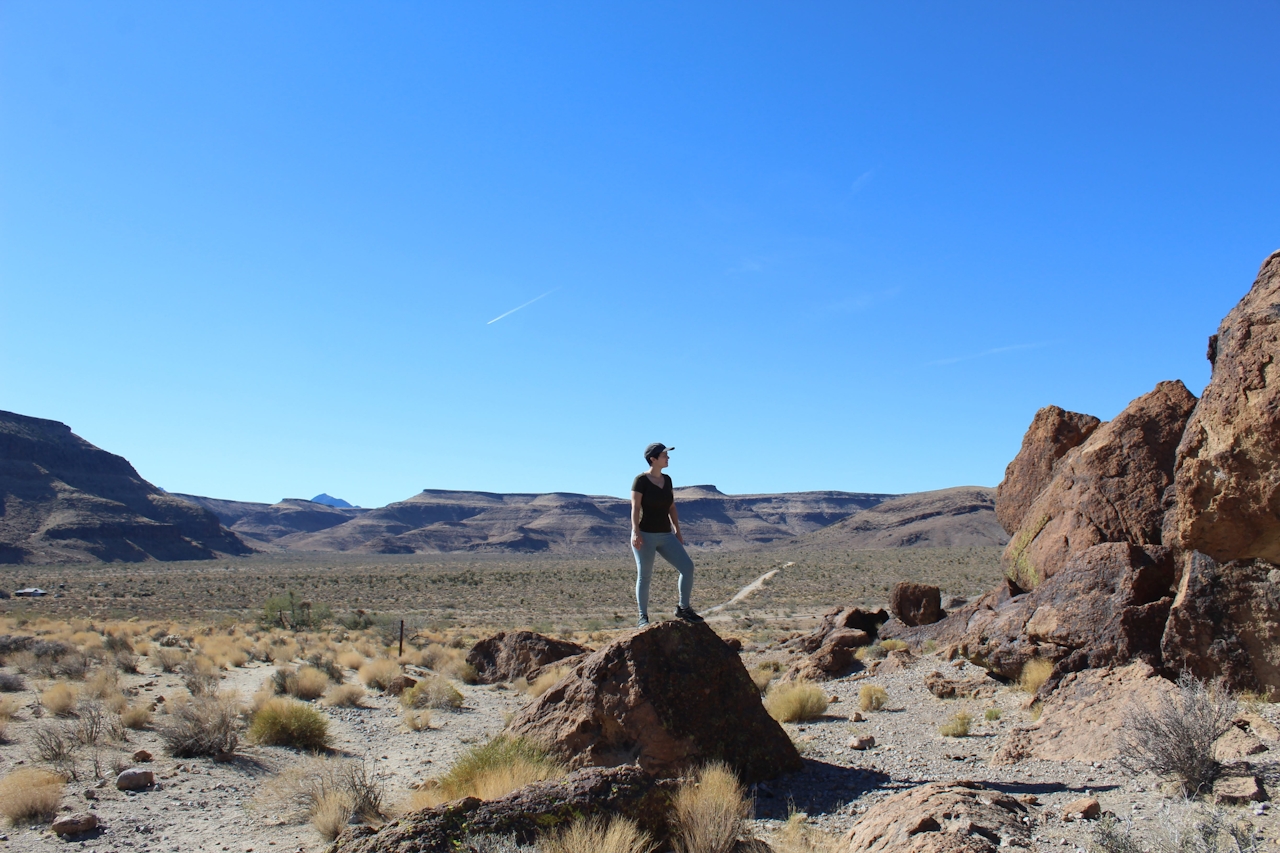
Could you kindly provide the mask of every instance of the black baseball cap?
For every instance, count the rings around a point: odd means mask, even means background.
[[[664,452],[674,450],[674,447],[669,447],[661,443],[652,443],[645,448],[644,455],[645,460],[648,461],[659,456]]]

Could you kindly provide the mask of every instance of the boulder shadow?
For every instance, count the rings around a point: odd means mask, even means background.
[[[874,770],[836,765],[821,761],[806,759],[803,771],[754,785],[750,791],[755,799],[757,818],[786,820],[792,811],[801,811],[810,814],[832,813],[869,792],[891,785],[892,779],[888,774]]]

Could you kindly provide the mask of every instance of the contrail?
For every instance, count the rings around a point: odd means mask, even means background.
[[[559,286],[517,307],[510,310],[487,322],[487,324],[492,324],[536,302],[559,289]]]

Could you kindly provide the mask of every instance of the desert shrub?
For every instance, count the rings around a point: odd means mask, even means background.
[[[194,656],[184,661],[179,668],[183,679],[184,684],[193,697],[212,695],[216,693],[221,676],[220,670],[209,658],[202,656]]]
[[[65,724],[47,723],[35,726],[31,733],[31,747],[39,759],[60,766],[65,766],[71,762],[75,754],[76,744]]]
[[[110,661],[119,671],[134,674],[138,673],[138,655],[131,650],[117,650],[112,653]]]
[[[908,649],[909,645],[905,641],[893,639],[880,640],[879,644],[885,652],[904,650]]]
[[[855,653],[855,658],[860,661],[875,660],[880,660],[887,657],[888,650],[880,643],[876,643],[871,645],[860,647]]]
[[[859,709],[865,711],[879,711],[885,706],[888,697],[885,688],[878,685],[864,684],[859,691]]]
[[[1031,721],[1034,722],[1039,720],[1043,712],[1043,702],[1035,702],[1028,710],[1028,715]]]
[[[657,847],[651,837],[639,828],[635,822],[622,816],[615,816],[607,820],[603,817],[576,820],[565,828],[551,833],[540,842],[540,853],[580,853],[587,850],[596,853],[649,853]]]
[[[483,799],[495,799],[533,782],[562,777],[567,770],[540,746],[523,738],[500,735],[487,743],[474,746],[460,756],[444,775],[415,792],[411,799],[410,810],[417,810],[466,796],[473,796]]]
[[[1238,702],[1230,696],[1222,682],[1203,682],[1184,672],[1174,690],[1161,693],[1151,707],[1138,703],[1132,704],[1125,713],[1121,728],[1121,765],[1133,773],[1151,772],[1175,780],[1187,795],[1196,796],[1208,788],[1221,769],[1215,757],[1214,742],[1230,728],[1238,711]]]
[[[341,684],[345,678],[345,673],[343,668],[334,657],[317,652],[311,655],[307,659],[309,666],[324,674],[327,679],[335,683]]]
[[[329,678],[324,672],[311,666],[303,666],[295,672],[289,674],[286,680],[285,692],[299,699],[306,700],[312,700],[323,696],[329,685]]]
[[[363,666],[366,661],[365,656],[354,650],[351,650],[340,653],[337,657],[337,663],[344,667],[355,670],[359,670]]]
[[[675,795],[672,812],[673,846],[677,853],[732,853],[740,837],[746,836],[746,823],[751,816],[752,806],[735,774],[725,763],[711,762],[699,771],[694,781],[682,785]]]
[[[186,655],[181,649],[166,647],[160,647],[154,649],[150,656],[163,672],[170,673],[176,671],[186,659]]]
[[[519,844],[518,837],[514,834],[479,833],[481,834],[468,834],[463,837],[461,849],[478,853],[542,853],[539,847]]]
[[[432,715],[430,710],[425,708],[421,709],[416,709],[410,708],[405,710],[405,722],[408,729],[415,732],[430,729],[432,721]]]
[[[384,691],[394,679],[401,674],[401,667],[397,662],[386,658],[379,658],[368,662],[359,669],[358,675],[361,681],[368,686]]]
[[[221,756],[232,754],[237,747],[241,725],[238,705],[233,697],[221,695],[203,695],[184,701],[175,701],[157,730],[167,749],[174,757]]]
[[[462,707],[463,697],[446,678],[439,676],[424,677],[424,678],[401,694],[400,700],[403,707],[413,709],[427,708],[453,710]]]
[[[1235,819],[1220,808],[1210,808],[1185,802],[1180,804],[1167,802],[1161,805],[1145,832],[1137,833],[1131,819],[1119,820],[1109,813],[1103,815],[1091,831],[1090,853],[1259,853],[1266,848],[1265,840],[1248,821]]]
[[[126,706],[120,713],[120,723],[126,728],[136,730],[144,729],[150,724],[152,716],[150,708],[144,704]]]
[[[523,691],[533,698],[539,697],[565,676],[569,672],[569,668],[564,666],[553,666],[546,669],[538,675],[532,683],[526,682]]]
[[[82,700],[77,707],[75,720],[71,727],[71,733],[78,743],[85,746],[96,746],[102,743],[118,739],[122,734],[118,719],[98,700]]]
[[[1017,688],[1030,694],[1035,694],[1050,676],[1055,664],[1051,661],[1039,658],[1031,658],[1023,666],[1017,682]]]
[[[41,704],[48,712],[57,716],[69,716],[74,712],[78,699],[78,691],[74,685],[63,683],[57,683],[41,693],[40,698]]]
[[[249,737],[257,743],[317,751],[329,746],[328,721],[322,713],[310,705],[292,698],[276,697],[269,700],[254,714],[249,730]]]
[[[331,707],[363,707],[363,700],[365,696],[365,689],[358,684],[338,684],[329,689],[324,696],[322,704]]]
[[[984,713],[984,719],[989,722],[999,720],[1002,716],[1002,711],[998,708],[993,707],[987,709]]]
[[[52,674],[56,677],[80,680],[84,678],[89,670],[90,660],[87,656],[78,652],[72,652],[59,658],[52,669]]]
[[[56,816],[65,783],[64,777],[38,768],[18,768],[0,780],[0,811],[14,825],[50,821]]]
[[[956,713],[945,723],[940,727],[939,731],[943,736],[952,737],[966,737],[969,735],[973,719],[970,713],[962,711]]]
[[[763,701],[764,709],[778,722],[796,722],[814,719],[822,715],[828,707],[828,699],[826,694],[818,685],[804,681],[777,682],[770,688]]]
[[[341,760],[316,756],[291,766],[276,776],[270,785],[263,787],[257,797],[260,802],[285,816],[286,820],[297,823],[309,821],[326,840],[333,840],[354,815],[365,821],[379,821],[384,815],[385,791],[381,781],[373,774],[364,760]]]
[[[101,699],[120,693],[119,678],[119,672],[113,667],[101,667],[95,671],[91,677],[86,680],[85,687],[86,695]]]
[[[797,812],[792,812],[785,823],[767,840],[774,853],[836,853],[841,845],[841,838],[823,832],[809,825],[807,815]]]
[[[0,692],[10,693],[23,691],[26,687],[24,679],[20,675],[13,673],[0,673]]]
[[[350,801],[339,792],[331,791],[322,796],[311,816],[310,822],[324,840],[329,841],[335,840],[350,822],[354,812]]]

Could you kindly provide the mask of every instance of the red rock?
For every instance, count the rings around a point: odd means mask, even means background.
[[[875,638],[881,626],[889,620],[889,614],[883,610],[869,611],[854,607],[845,608],[835,607],[824,614],[820,623],[811,633],[789,641],[786,645],[797,647],[808,654],[816,651],[833,631],[847,629],[862,631],[870,638]]]
[[[394,696],[398,696],[415,686],[419,682],[415,679],[405,674],[401,674],[396,676],[388,682],[384,692],[389,695]]]
[[[1022,819],[1027,813],[1026,807],[1013,797],[970,780],[950,783],[930,783],[896,794],[873,806],[858,820],[839,849],[839,853],[974,853],[995,853],[1005,846],[1030,848],[1030,831]]]
[[[614,641],[581,661],[566,677],[515,716],[508,731],[540,741],[574,767],[637,764],[648,773],[665,777],[679,776],[690,766],[715,758],[727,762],[747,785],[799,769],[803,763],[784,730],[763,710],[760,695],[740,659],[707,625],[668,621]]]
[[[467,655],[467,662],[475,668],[480,682],[490,684],[524,678],[530,681],[534,680],[540,668],[573,656],[589,653],[590,649],[575,643],[556,639],[528,631],[501,632],[476,644]]]
[[[848,742],[848,747],[851,749],[861,751],[875,747],[875,738],[870,735],[853,736]]]
[[[131,758],[136,762],[145,763],[152,761],[153,757],[151,753],[144,749],[136,751]]]
[[[74,813],[60,816],[52,822],[51,828],[54,833],[60,836],[77,835],[92,831],[98,826],[98,819],[93,813]]]
[[[1030,506],[1051,481],[1056,465],[1066,453],[1088,439],[1101,423],[1100,419],[1090,415],[1066,411],[1056,406],[1046,406],[1037,412],[1023,439],[1019,452],[1006,468],[1004,478],[996,490],[996,515],[1006,532],[1012,535],[1018,531]]]
[[[125,791],[133,791],[145,789],[156,784],[153,771],[130,768],[119,773],[115,782],[117,789]]]
[[[1266,800],[1267,796],[1260,782],[1256,776],[1225,776],[1217,779],[1213,784],[1213,794],[1215,802],[1220,805],[1241,805],[1251,802]]]
[[[1250,290],[1223,320],[1211,346],[1212,376],[1186,428],[1177,451],[1174,506],[1169,518],[1169,537],[1184,549],[1202,552],[1219,562],[1257,558],[1280,564],[1280,411],[1280,377],[1271,382],[1280,348],[1280,251],[1267,258]]]
[[[1089,438],[1058,461],[1051,481],[1031,504],[1001,558],[1006,572],[1021,588],[1030,590],[1050,578],[1073,557],[1092,546],[1108,542],[1126,542],[1138,545],[1162,545],[1166,489],[1172,484],[1175,455],[1184,427],[1197,400],[1179,381],[1159,383],[1153,391],[1136,399],[1113,420],[1099,427]]]
[[[1097,799],[1090,797],[1076,799],[1062,808],[1063,820],[1074,820],[1079,819],[1094,820],[1101,816],[1101,806]]]
[[[890,610],[897,619],[908,626],[931,624],[940,620],[944,614],[941,607],[941,595],[938,587],[926,584],[911,582],[899,582],[892,588]]]

